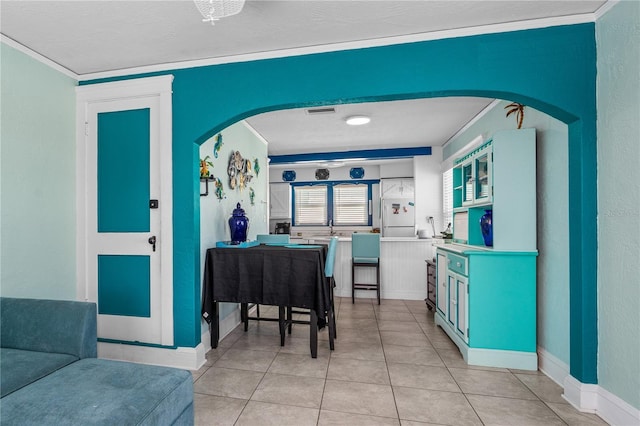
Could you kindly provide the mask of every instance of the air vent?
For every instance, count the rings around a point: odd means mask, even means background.
[[[311,115],[322,114],[330,114],[335,113],[335,108],[331,107],[324,107],[322,108],[318,108],[308,109],[306,110],[307,114]]]

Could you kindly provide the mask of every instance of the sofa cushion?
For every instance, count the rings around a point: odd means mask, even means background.
[[[3,397],[79,359],[73,355],[43,352],[27,351],[9,348],[0,348],[0,397]]]
[[[95,303],[57,300],[27,299],[0,297],[0,315],[2,327],[0,327],[0,345],[4,348],[10,348],[43,352],[50,352],[73,355],[79,358],[97,357],[96,323],[97,319],[96,307]]]
[[[0,410],[3,422],[7,424],[34,425],[167,425],[174,424],[179,418],[181,423],[193,423],[193,376],[187,371],[170,368],[99,359],[88,358],[77,361],[5,397],[0,400]]]

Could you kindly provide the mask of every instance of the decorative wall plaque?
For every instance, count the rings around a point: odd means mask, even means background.
[[[315,176],[317,180],[326,180],[329,178],[330,174],[329,169],[323,168],[325,169],[317,169],[315,173]]]
[[[282,172],[282,180],[286,182],[290,182],[295,181],[296,177],[296,172],[293,170],[286,170]]]
[[[355,167],[350,169],[350,177],[353,179],[359,179],[363,178],[365,173],[364,168],[360,167]]]

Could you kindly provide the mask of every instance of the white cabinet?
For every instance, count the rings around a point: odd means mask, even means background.
[[[468,278],[457,274],[450,273],[448,274],[449,298],[449,317],[448,319],[451,325],[466,343],[468,341],[469,324],[468,321]]]
[[[380,180],[381,198],[414,198],[415,192],[414,178],[386,178]]]
[[[463,257],[438,251],[437,258],[438,282],[436,298],[437,298],[437,307],[440,315],[446,319],[451,329],[466,343],[468,342],[469,325],[468,316],[468,277],[465,275],[467,260]]]
[[[270,185],[270,219],[287,219],[291,218],[291,186],[287,183],[274,183]]]
[[[448,300],[447,290],[448,276],[447,259],[446,254],[439,252],[437,254],[437,272],[436,305],[439,312],[446,316],[448,309],[448,305],[447,298]]]

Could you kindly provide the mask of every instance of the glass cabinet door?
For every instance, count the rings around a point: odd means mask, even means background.
[[[472,203],[474,200],[474,183],[472,167],[472,163],[471,161],[462,165],[462,173],[463,193],[462,204],[464,205]]]
[[[485,153],[477,156],[474,160],[475,172],[476,176],[475,178],[474,197],[476,202],[489,201],[491,198],[491,175],[490,153],[486,151]]]

